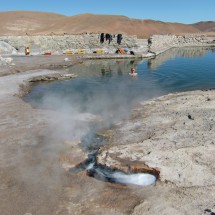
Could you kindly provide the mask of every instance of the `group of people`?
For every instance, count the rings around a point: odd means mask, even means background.
[[[113,36],[112,35],[107,33],[108,34],[102,33],[101,32],[100,39],[100,43],[104,43],[105,40],[110,42],[109,43],[109,45],[112,40]]]
[[[104,41],[108,41],[109,43],[110,44],[113,39],[114,37],[115,39],[115,35],[112,35],[108,33],[104,34],[106,33],[101,33],[100,36],[100,43],[104,43]],[[121,42],[123,38],[122,39],[122,34],[118,34],[117,37],[117,43],[120,44],[121,44]]]

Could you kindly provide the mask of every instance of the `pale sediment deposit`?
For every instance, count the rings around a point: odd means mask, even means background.
[[[215,103],[215,95],[213,90],[207,91],[197,91],[167,95],[151,101],[144,102],[137,108],[133,110],[130,120],[115,125],[113,129],[109,130],[110,140],[106,146],[101,152],[98,158],[99,162],[111,166],[122,166],[135,164],[141,166],[141,163],[160,170],[160,179],[155,188],[156,192],[161,192],[156,196],[151,196],[151,200],[143,203],[136,207],[133,214],[154,214],[159,211],[159,214],[203,214],[205,208],[214,206],[215,190],[215,182],[214,177],[215,171],[214,158],[215,148],[214,137],[215,122],[214,117],[215,111],[214,107]]]
[[[56,142],[54,142],[53,135],[48,135],[51,122],[50,112],[33,109],[30,105],[26,104],[22,99],[18,97],[20,85],[27,84],[27,80],[39,75],[41,76],[55,74],[57,71],[40,70],[42,71],[31,71],[24,73],[1,77],[0,82],[0,108],[1,112],[0,133],[1,144],[0,145],[0,191],[1,189],[0,196],[1,196],[0,207],[1,214],[23,214],[27,213],[38,214],[54,214],[61,195],[61,189],[59,185],[66,181],[60,173],[61,172],[57,160],[53,159],[54,155],[48,151],[53,147],[57,147]]]

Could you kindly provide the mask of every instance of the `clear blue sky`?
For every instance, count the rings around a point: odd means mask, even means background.
[[[123,15],[127,16],[131,18],[144,19],[149,19],[158,20],[166,22],[179,22],[189,24],[201,21],[215,21],[215,0],[171,0],[105,0],[107,1],[101,0],[0,0],[0,11],[30,10],[31,11],[41,11],[52,12],[69,16],[86,13],[101,14],[108,14]]]

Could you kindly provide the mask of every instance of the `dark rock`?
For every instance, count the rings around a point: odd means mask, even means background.
[[[189,114],[188,115],[188,119],[193,120],[195,119]]]

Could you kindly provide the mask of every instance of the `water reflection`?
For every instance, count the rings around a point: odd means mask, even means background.
[[[212,47],[211,50],[213,52],[215,52],[215,47]]]
[[[132,67],[137,68],[140,63],[143,62],[141,59],[134,60],[132,59],[106,59],[104,60],[101,59],[97,60],[87,60],[82,63],[66,69],[69,72],[76,74],[80,77],[87,77],[91,76],[98,77],[99,73],[102,77],[111,77],[116,75],[120,76],[129,74],[130,71]],[[148,60],[144,60],[145,63]]]
[[[172,49],[161,54],[152,59],[149,59],[147,64],[149,69],[153,70],[158,68],[161,65],[167,61],[171,59],[173,59],[177,57],[193,58],[197,57],[201,57],[207,54],[208,53],[208,49],[204,47],[186,47],[182,48],[172,48]]]
[[[101,73],[103,77],[105,76],[106,77],[111,77],[112,76],[112,72],[111,69],[107,70],[106,71],[103,67],[101,70]]]
[[[46,85],[33,87],[32,92],[25,98],[29,101],[37,105],[58,110],[62,100],[69,102],[74,109],[80,112],[88,111],[93,114],[112,115],[119,115],[119,112],[127,112],[133,104],[140,100],[144,100],[171,92],[186,90],[190,90],[214,86],[215,81],[213,72],[215,67],[214,62],[214,55],[211,49],[199,47],[195,48],[172,49],[160,55],[153,59],[134,60],[124,59],[120,60],[116,59],[94,60],[88,60],[80,64],[66,69],[70,72],[78,75],[78,78],[69,81],[57,82]],[[133,66],[138,74],[138,78],[129,76],[130,71]],[[54,97],[52,103],[50,97]],[[155,72],[151,73],[152,69]],[[57,99],[61,100],[56,102]]]

